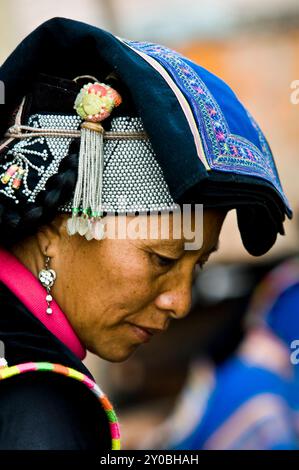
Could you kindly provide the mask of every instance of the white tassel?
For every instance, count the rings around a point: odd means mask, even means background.
[[[84,121],[81,127],[81,143],[80,147],[78,177],[73,201],[72,212],[72,216],[67,223],[67,229],[70,236],[78,233],[85,236],[88,241],[94,238],[99,239],[103,238],[104,234],[103,224],[101,223],[102,211],[102,189],[103,173],[104,151],[103,138],[104,130],[100,122],[107,118],[111,113],[113,109],[121,104],[122,99],[118,92],[108,85],[102,83],[97,82],[85,84],[81,89],[75,100],[74,107],[77,113]]]
[[[103,170],[104,157],[103,138],[104,129],[101,124],[85,121],[81,127],[81,141],[79,157],[78,177],[73,200],[72,209],[72,216],[67,223],[67,229],[70,236],[76,233],[83,235],[89,240],[95,238],[94,233],[94,226],[96,221],[102,217],[102,192]]]

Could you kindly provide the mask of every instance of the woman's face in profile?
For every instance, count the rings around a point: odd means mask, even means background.
[[[172,234],[172,220],[170,220],[168,237],[154,239],[146,236],[142,239],[124,238],[93,240],[89,241],[78,235],[69,237],[65,228],[68,216],[63,215],[63,221],[59,229],[54,232],[49,229],[42,231],[37,236],[40,253],[46,251],[51,258],[51,268],[57,272],[57,278],[52,291],[53,296],[69,320],[78,336],[87,349],[108,361],[117,362],[127,359],[141,344],[150,340],[152,333],[160,333],[167,329],[171,319],[182,319],[190,310],[192,281],[197,266],[202,266],[207,260],[210,254],[217,248],[218,240],[225,213],[217,210],[205,210],[203,216],[203,240],[201,248],[194,250],[185,250],[185,238],[175,239]],[[130,222],[131,217],[126,217],[126,223]],[[43,263],[42,255],[38,263]]]

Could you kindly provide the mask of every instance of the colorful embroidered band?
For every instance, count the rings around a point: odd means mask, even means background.
[[[117,417],[112,405],[107,397],[97,384],[84,374],[73,369],[62,365],[46,362],[30,362],[8,367],[0,368],[0,381],[27,372],[50,372],[57,373],[76,380],[86,385],[91,392],[95,395],[105,411],[109,424],[111,436],[111,450],[120,450],[120,431]]]

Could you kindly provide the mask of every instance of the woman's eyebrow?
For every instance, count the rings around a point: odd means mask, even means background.
[[[170,239],[163,238],[165,239],[162,239],[151,241],[153,245],[157,245],[172,248],[179,248],[183,247],[184,243],[184,240],[178,239],[174,239],[168,238]]]
[[[173,253],[171,254],[176,255],[179,253],[184,251],[184,243],[177,240],[165,239],[159,240],[150,240],[150,243],[146,243],[146,240],[143,244],[150,249],[157,250],[165,250],[169,253]]]

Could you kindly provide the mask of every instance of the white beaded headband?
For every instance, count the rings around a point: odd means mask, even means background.
[[[78,163],[78,177],[72,201],[66,203],[58,210],[73,213],[67,224],[69,235],[78,233],[89,239],[101,239],[103,235],[103,227],[101,220],[104,213],[114,213],[173,210],[177,208],[171,196],[161,168],[158,163],[150,141],[144,129],[141,118],[135,117],[116,117],[111,120],[111,131],[105,131],[101,124],[121,102],[121,97],[116,90],[105,84],[96,82],[84,85],[78,95],[74,105],[78,115],[46,114],[30,115],[27,125],[22,125],[20,121],[22,105],[17,115],[15,123],[6,133],[7,141],[1,147],[9,145],[5,163],[0,164],[0,179],[5,188],[0,191],[18,203],[17,191],[21,191],[29,202],[34,202],[38,193],[46,189],[46,183],[51,176],[58,172],[61,161],[68,155],[71,142],[80,137],[80,147]],[[29,176],[32,172],[36,173],[38,181],[34,188],[29,187]],[[17,138],[17,144],[10,145]]]

